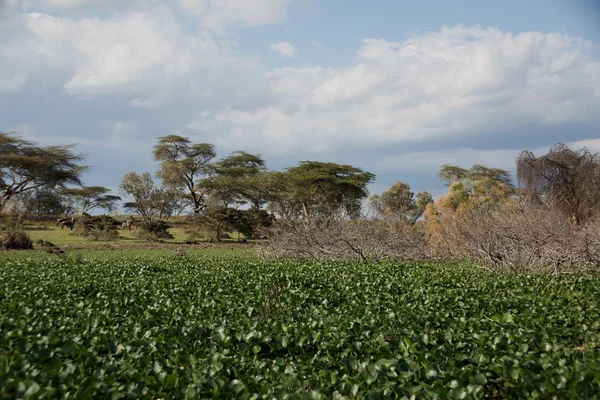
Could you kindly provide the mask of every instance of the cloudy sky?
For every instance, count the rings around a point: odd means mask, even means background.
[[[444,190],[436,174],[441,165],[450,163],[466,167],[476,163],[513,170],[516,155],[525,147],[541,154],[553,143],[563,142],[600,151],[600,0],[409,1],[381,0],[0,0],[0,131],[14,131],[43,145],[78,143],[77,150],[89,154],[90,171],[85,177],[86,184],[115,188],[126,171],[155,171],[151,150],[157,137],[172,133],[215,144],[221,156],[240,149],[262,154],[271,169],[281,169],[303,160],[331,161],[355,165],[378,175],[371,192],[378,193],[399,180],[410,184],[414,191],[428,190],[438,196]]]

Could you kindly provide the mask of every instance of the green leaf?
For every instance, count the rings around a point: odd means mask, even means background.
[[[179,380],[179,375],[175,372],[173,373],[165,376],[163,380],[163,384],[165,388],[170,389],[177,387]]]

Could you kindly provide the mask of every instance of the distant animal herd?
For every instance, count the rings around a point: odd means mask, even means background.
[[[61,230],[67,228],[73,231],[76,221],[76,217],[72,217],[68,218],[58,218],[56,222],[56,226],[60,226]],[[130,217],[121,224],[121,230],[130,230],[135,227],[136,220]]]

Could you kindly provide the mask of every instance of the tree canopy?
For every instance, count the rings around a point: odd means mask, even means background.
[[[86,157],[72,152],[73,145],[40,147],[33,142],[25,140],[18,136],[8,133],[0,133],[0,210],[4,209],[7,202],[14,196],[24,192],[43,187],[63,187],[67,185],[82,185],[81,176],[88,168],[80,164]]]
[[[120,185],[121,192],[133,200],[124,204],[125,208],[133,211],[141,215],[144,220],[148,221],[157,220],[162,221],[167,219],[181,209],[181,195],[179,191],[168,188],[156,186],[153,181],[150,173],[146,172],[139,174],[132,171],[124,176]]]
[[[374,181],[375,175],[353,166],[333,163],[312,161],[301,161],[298,166],[289,168],[282,176],[285,183],[283,189],[293,198],[297,199],[302,208],[302,215],[307,219],[316,214],[326,215],[331,213],[344,212],[351,216],[357,216],[360,212],[362,202],[368,195],[367,185]]]
[[[117,202],[121,200],[120,196],[109,194],[111,189],[101,186],[86,186],[79,188],[66,188],[60,191],[70,201],[72,209],[81,214],[88,214],[97,209],[103,209],[109,211],[113,211],[117,206]]]
[[[397,182],[391,188],[379,195],[373,195],[370,200],[371,206],[377,214],[388,217],[414,222],[421,217],[427,205],[433,201],[431,194],[427,192],[419,192],[416,198],[411,190],[409,185],[401,182]]]

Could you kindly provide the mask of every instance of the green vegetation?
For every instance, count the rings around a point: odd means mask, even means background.
[[[597,276],[495,275],[457,263],[384,263],[380,264],[261,262],[252,258],[189,252],[179,257],[170,252],[155,253],[86,252],[84,257],[63,257],[22,252],[0,261],[0,397],[5,398],[195,398],[220,397],[255,398],[410,398],[589,398],[600,395],[600,320],[598,316],[600,289]]]

